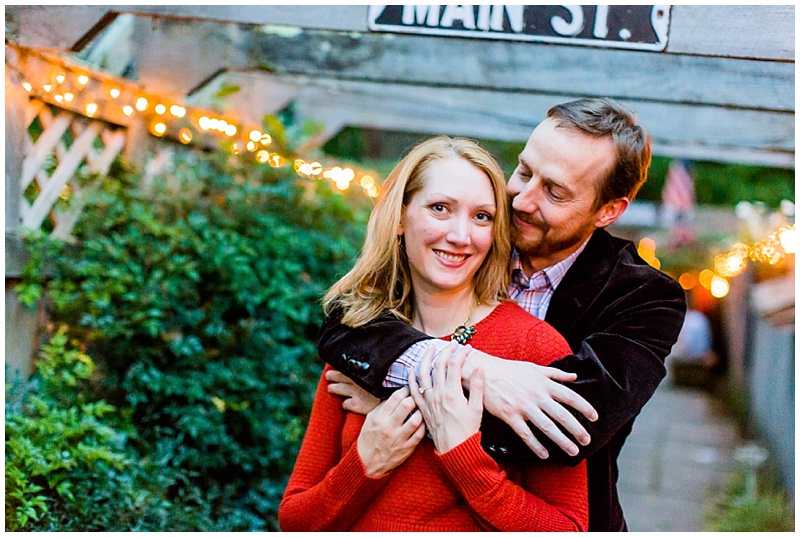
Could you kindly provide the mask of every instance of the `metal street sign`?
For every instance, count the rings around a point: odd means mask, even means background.
[[[372,31],[507,40],[512,40],[658,51],[664,50],[667,44],[670,6],[618,5],[612,6],[478,5],[372,5],[368,11],[368,28]]]

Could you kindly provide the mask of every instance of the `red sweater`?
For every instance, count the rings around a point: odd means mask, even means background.
[[[588,524],[587,480],[585,462],[573,467],[543,464],[529,467],[499,465],[480,447],[480,431],[444,455],[435,451],[432,439],[425,437],[407,461],[378,479],[367,476],[357,450],[357,438],[366,417],[342,410],[340,397],[329,394],[324,376],[318,386],[308,429],[278,512],[282,531],[471,531],[488,530],[511,531],[586,531]],[[567,343],[552,327],[529,314],[512,302],[504,302],[475,326],[476,332],[470,342],[473,347],[489,354],[515,360],[528,360],[544,365],[571,352]]]

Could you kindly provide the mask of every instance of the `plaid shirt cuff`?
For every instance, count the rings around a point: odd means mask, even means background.
[[[408,386],[408,379],[407,366],[417,371],[424,354],[428,350],[429,345],[433,345],[436,350],[431,364],[432,366],[441,351],[451,342],[439,339],[428,339],[416,343],[404,352],[390,367],[383,383],[383,387],[403,387]]]

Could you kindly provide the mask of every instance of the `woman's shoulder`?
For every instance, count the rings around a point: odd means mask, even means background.
[[[562,336],[549,324],[535,317],[512,301],[503,301],[486,318],[475,326],[477,332],[473,346],[479,350],[502,358],[531,361],[541,364],[546,364],[571,352],[569,346]]]

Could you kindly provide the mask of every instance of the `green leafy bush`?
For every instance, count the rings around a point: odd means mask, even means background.
[[[216,528],[230,530],[277,529],[275,514],[303,435],[321,365],[314,346],[322,315],[319,300],[324,292],[351,264],[362,238],[365,210],[354,211],[353,205],[321,183],[300,179],[290,170],[250,165],[231,157],[190,155],[180,160],[169,173],[143,188],[140,175],[117,165],[91,198],[74,233],[77,247],[50,244],[53,277],[46,286],[53,318],[85,342],[100,371],[94,383],[95,395],[129,411],[138,441],[136,448],[169,475],[182,476],[168,485],[168,500],[193,501],[201,497]],[[26,279],[27,296],[34,296],[43,278],[33,275]]]

